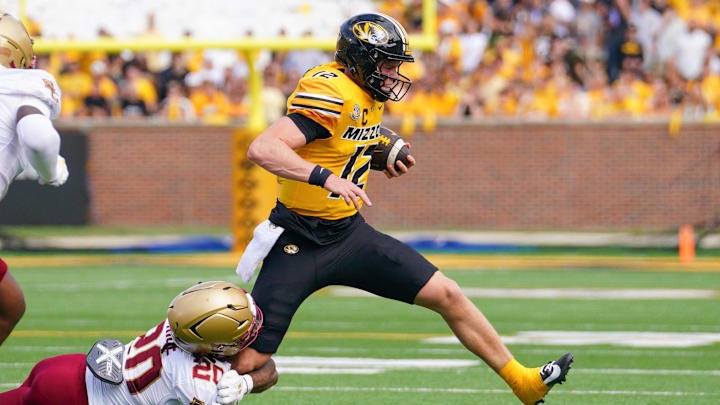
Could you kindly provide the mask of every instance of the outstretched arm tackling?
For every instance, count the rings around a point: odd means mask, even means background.
[[[253,381],[253,386],[252,393],[260,393],[270,388],[278,382],[278,374],[274,360],[271,357],[263,366],[249,373]]]

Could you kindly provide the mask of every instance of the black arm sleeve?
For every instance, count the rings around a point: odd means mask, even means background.
[[[299,113],[292,113],[287,116],[296,124],[305,137],[308,144],[316,139],[326,139],[332,136],[330,132],[326,128],[309,118]]]

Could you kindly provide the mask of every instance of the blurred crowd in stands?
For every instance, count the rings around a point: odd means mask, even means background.
[[[669,117],[673,114],[696,120],[720,121],[720,0],[444,0],[438,2],[439,46],[435,52],[415,51],[417,63],[402,65],[403,72],[415,81],[408,96],[401,103],[388,103],[388,113],[401,117],[453,118],[592,119]],[[214,50],[109,54],[104,52],[60,52],[40,57],[40,67],[55,74],[63,90],[63,117],[157,117],[175,121],[199,121],[223,123],[247,117],[250,107],[246,54],[236,50]],[[268,120],[273,120],[284,113],[286,99],[306,69],[332,60],[332,53],[313,50],[279,52],[263,51],[250,54],[264,74],[262,98]],[[378,11],[394,16],[413,33],[420,33],[422,26],[422,0],[386,0],[377,2]],[[160,38],[151,14],[143,39]],[[34,24],[31,34],[40,35],[41,28]]]

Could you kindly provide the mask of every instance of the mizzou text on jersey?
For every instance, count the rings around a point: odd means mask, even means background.
[[[350,180],[363,189],[366,187],[372,153],[378,142],[379,131],[383,110],[383,103],[376,101],[340,70],[344,68],[339,63],[334,62],[322,65],[308,71],[300,81],[295,91],[289,98],[287,104],[288,114],[299,113],[313,120],[328,130],[332,137],[325,139],[317,139],[295,150],[303,159],[322,166],[332,171],[337,176]],[[328,219],[338,219],[350,216],[357,212],[353,206],[349,206],[338,195],[307,183],[283,178],[279,178],[280,188],[279,201],[296,213]]]

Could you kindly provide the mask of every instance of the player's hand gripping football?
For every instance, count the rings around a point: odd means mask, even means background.
[[[45,185],[45,184],[54,186],[58,187],[64,184],[67,180],[69,176],[69,173],[65,159],[61,156],[58,156],[56,167],[56,175],[54,179],[44,180],[41,178],[38,179],[39,184]]]
[[[252,381],[250,376],[246,374],[240,375],[234,370],[230,370],[223,375],[217,385],[217,394],[216,403],[223,405],[235,404],[241,401],[245,395],[249,393],[252,389]]]
[[[408,172],[409,169],[415,165],[416,161],[412,155],[407,155],[408,164],[406,165],[400,160],[396,160],[395,166],[397,166],[397,169],[390,164],[388,164],[386,168],[383,172],[389,180],[394,177],[398,177]],[[409,142],[405,144],[411,150],[411,145]]]
[[[347,205],[354,205],[355,209],[359,210],[360,208],[357,199],[360,198],[368,206],[372,206],[372,203],[366,193],[362,189],[352,182],[346,179],[341,178],[333,174],[331,174],[325,181],[324,188],[333,193],[340,195],[345,201]]]

